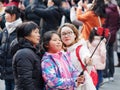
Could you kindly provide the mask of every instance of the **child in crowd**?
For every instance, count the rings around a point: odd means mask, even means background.
[[[103,38],[100,34],[102,30],[102,28],[96,28],[98,27],[94,28],[93,28],[90,33],[89,39],[87,43],[88,48],[91,53],[93,53],[96,47],[98,48],[96,49],[96,50],[92,58],[93,62],[93,66],[94,64],[96,69],[97,69],[98,77],[98,82],[97,87],[96,85],[97,90],[99,89],[100,83],[102,83],[103,75],[102,74],[102,70],[105,69],[106,59],[106,47],[105,42],[106,44],[106,39],[103,39]],[[97,46],[98,44],[100,45],[98,47]],[[99,43],[100,42],[100,44]]]
[[[69,56],[69,53],[63,51],[62,47],[62,43],[60,38],[58,34],[54,31],[49,31],[45,33],[42,41],[42,46],[45,51],[45,54],[43,55],[42,62],[42,71],[43,75],[42,75],[44,79],[46,88],[46,90],[62,90],[60,89],[69,90],[76,90],[74,89],[76,86],[76,80],[77,82],[77,86],[82,83],[84,82],[84,77],[83,75],[79,77],[78,76],[79,74],[77,70],[72,64]]]

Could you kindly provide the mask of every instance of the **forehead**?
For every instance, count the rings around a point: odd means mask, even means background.
[[[66,32],[73,31],[70,27],[66,26],[61,29],[61,33]]]
[[[51,39],[60,38],[59,35],[54,33],[53,35],[52,33]]]
[[[59,37],[59,35],[55,33],[53,33],[51,37]]]

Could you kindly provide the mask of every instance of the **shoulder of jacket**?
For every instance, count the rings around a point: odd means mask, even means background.
[[[24,48],[19,50],[22,52],[28,54],[34,51],[29,48]]]

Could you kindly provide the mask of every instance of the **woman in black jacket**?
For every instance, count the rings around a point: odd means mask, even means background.
[[[41,67],[40,62],[40,58],[38,54],[38,50],[39,50],[36,46],[39,44],[40,38],[39,30],[37,24],[36,24],[33,22],[24,22],[24,23],[17,27],[17,40],[16,40],[17,42],[12,43],[11,50],[14,55],[13,58],[13,69],[15,81],[15,90],[43,90],[43,84],[45,83],[43,83]],[[17,44],[14,44],[15,43]]]
[[[60,26],[62,15],[63,15],[63,11],[60,5],[61,5],[61,0],[47,0],[47,8],[46,9],[40,8],[37,6],[37,4],[32,5],[33,8],[31,8],[34,14],[38,16],[43,19],[42,23],[41,24],[41,35],[42,37],[44,33],[48,31],[54,30],[58,30],[56,29]],[[35,3],[37,3],[37,0],[35,0],[34,4]]]
[[[9,6],[5,8],[5,16],[4,14],[5,18],[5,25],[4,29],[0,32],[0,79],[3,79],[5,82],[5,90],[14,90],[14,80],[13,76],[12,63],[12,56],[10,52],[10,45],[12,41],[16,38],[16,27],[20,24],[22,23],[21,14],[19,8],[18,8],[15,6]]]

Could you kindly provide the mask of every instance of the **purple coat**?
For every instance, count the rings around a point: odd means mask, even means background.
[[[106,7],[106,12],[107,16],[104,26],[105,27],[110,29],[111,36],[109,42],[110,43],[114,43],[116,39],[116,33],[118,30],[120,26],[119,23],[119,14],[117,8],[118,7],[114,4],[111,3],[107,5],[109,6]]]

